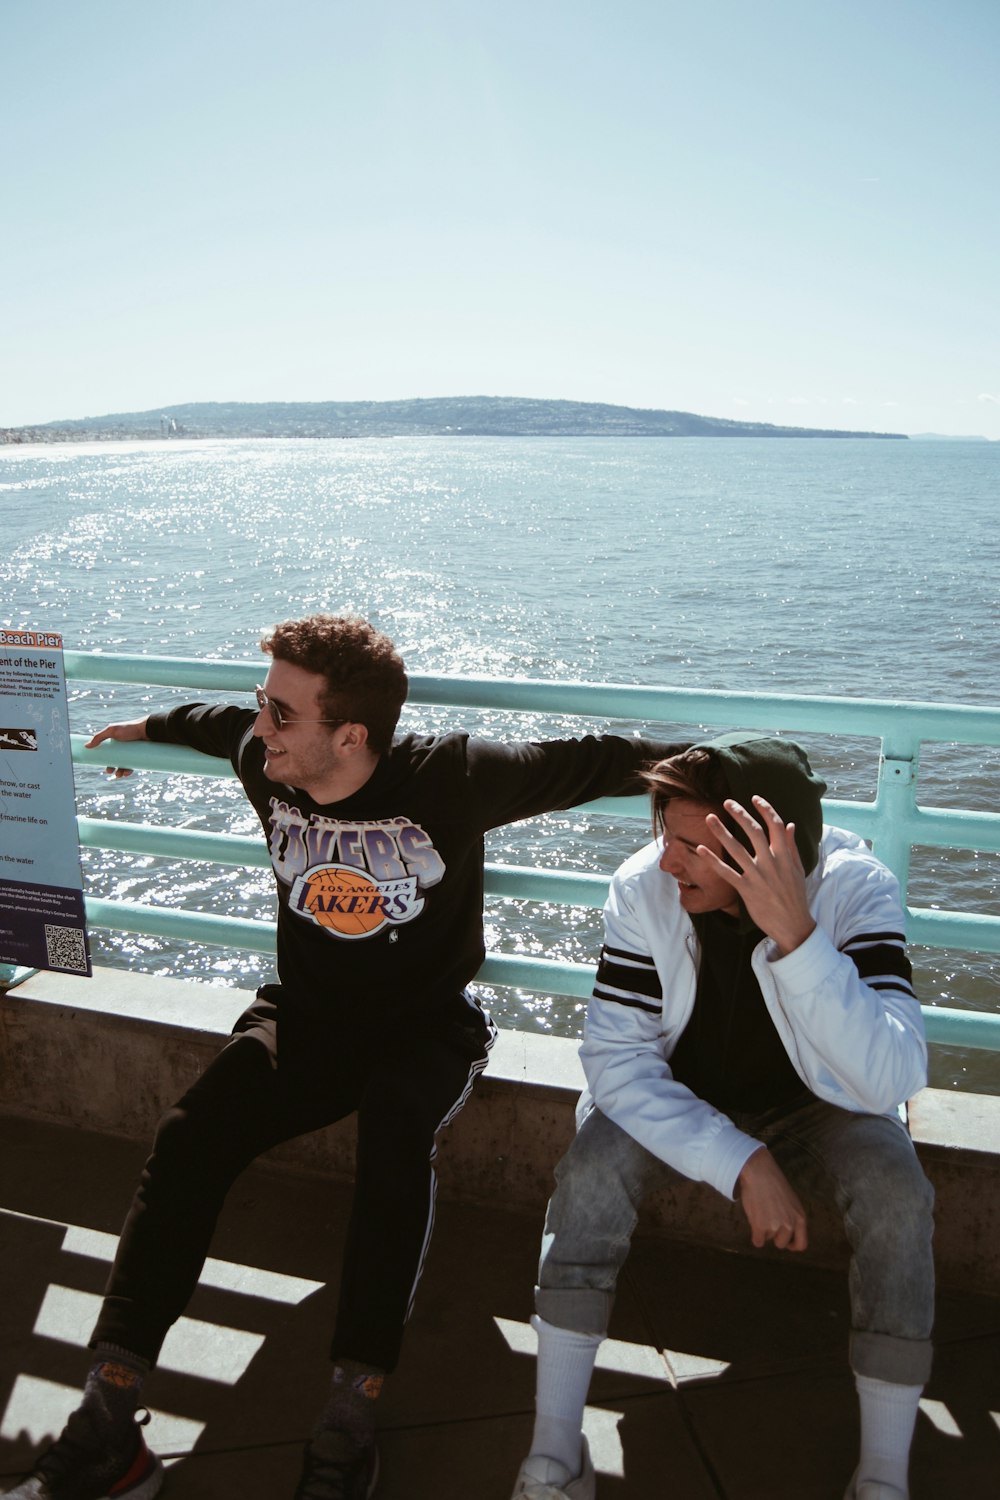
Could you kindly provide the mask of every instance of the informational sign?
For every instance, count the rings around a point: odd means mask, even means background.
[[[0,629],[0,963],[86,975],[92,973],[85,919],[61,634],[45,631]]]

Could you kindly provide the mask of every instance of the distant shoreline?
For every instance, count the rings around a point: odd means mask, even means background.
[[[501,438],[589,438],[593,439],[671,437],[677,439],[708,436],[735,439],[847,439],[881,441],[922,441],[907,434],[843,431],[774,432],[770,433],[692,434],[537,432],[451,432],[351,434],[255,433],[251,432],[198,434],[179,433],[166,437],[152,433],[139,434],[113,431],[94,433],[41,433],[28,429],[0,429],[0,448],[59,446],[72,443],[102,445],[120,443],[156,444],[243,441],[285,441],[338,442],[356,439],[381,440],[389,438],[407,439],[496,437]],[[939,441],[989,442],[984,438],[955,439],[939,439]]]
[[[421,398],[389,402],[189,403],[142,412],[111,414],[0,429],[0,446],[81,441],[104,442],[251,438],[344,439],[364,437],[608,437],[661,437],[824,438],[909,441],[907,434],[783,426],[702,416],[692,413],[577,402],[505,397]]]

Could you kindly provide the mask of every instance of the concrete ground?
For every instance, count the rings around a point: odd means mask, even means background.
[[[783,1260],[777,1252],[749,1257],[641,1237],[632,1250],[586,1420],[598,1470],[598,1500],[840,1500],[854,1463],[857,1419],[846,1361],[847,1308],[844,1275]],[[226,1210],[205,1276],[186,1317],[171,1334],[147,1393],[154,1415],[147,1437],[170,1465],[164,1496],[174,1500],[283,1500],[295,1487],[302,1443],[328,1384],[325,1348],[332,1316],[348,1189],[325,1180],[257,1166],[240,1181]],[[401,1364],[381,1401],[382,1500],[507,1500],[532,1427],[534,1339],[528,1323],[539,1228],[538,1215],[440,1203],[437,1230]],[[121,1139],[9,1117],[0,1120],[0,1393],[0,1482],[7,1489],[75,1403],[88,1359],[82,1351],[144,1150]],[[935,1372],[919,1420],[912,1466],[912,1500],[996,1500],[1000,1489],[1000,1299],[948,1291],[940,1298]]]

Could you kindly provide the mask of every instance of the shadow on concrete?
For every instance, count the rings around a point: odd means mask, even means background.
[[[587,1427],[599,1468],[598,1500],[840,1500],[854,1463],[857,1428],[852,1382],[846,1367],[847,1301],[843,1273],[792,1265],[775,1253],[749,1257],[641,1237],[628,1264],[592,1390]],[[206,1275],[149,1384],[150,1442],[171,1464],[165,1495],[182,1500],[276,1500],[294,1490],[303,1442],[327,1391],[327,1349],[349,1189],[325,1179],[255,1166],[237,1183],[222,1218]],[[436,1235],[400,1367],[381,1402],[382,1500],[507,1500],[533,1425],[534,1340],[528,1325],[540,1227],[538,1216],[451,1202],[440,1204]],[[89,1360],[83,1349],[144,1152],[131,1142],[8,1117],[0,1123],[0,1342],[0,1476],[8,1487],[74,1405]],[[918,1428],[912,1472],[912,1500],[995,1500],[1000,1484],[1000,1300],[951,1292],[940,1299],[937,1363]]]

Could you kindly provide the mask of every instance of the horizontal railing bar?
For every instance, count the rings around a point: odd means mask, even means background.
[[[262,656],[257,662],[243,663],[212,658],[181,658],[63,650],[63,659],[66,678],[70,680],[93,681],[144,686],[199,687],[215,691],[232,690],[251,695],[267,670],[267,662]]]
[[[489,954],[476,977],[481,982],[561,995],[565,997],[589,1000],[594,984],[594,969],[591,965],[502,953]]]
[[[232,835],[80,817],[78,823],[81,844],[86,847],[99,847],[160,857],[212,862],[232,866],[266,868],[270,863],[267,847],[259,837]],[[601,907],[607,894],[609,875],[488,863],[486,867],[486,892],[491,895],[523,899],[533,899],[587,907]],[[930,946],[1000,951],[1000,917],[980,914],[918,909],[908,911],[908,940]]]
[[[453,706],[506,708],[521,711],[566,712],[658,722],[733,724],[756,729],[805,729],[842,735],[846,731],[882,739],[888,726],[907,731],[913,739],[981,743],[1000,743],[1000,709],[960,704],[929,704],[914,701],[701,690],[511,677],[500,679],[473,675],[460,677],[413,673],[410,679],[410,701]],[[241,663],[209,658],[180,658],[63,651],[66,676],[71,679],[148,685],[231,689],[250,694],[266,668],[264,661]]]
[[[168,828],[80,816],[77,821],[80,841],[85,847],[104,848],[168,858],[180,858],[232,865],[269,866],[269,856],[266,846],[259,837],[212,832],[198,829]],[[977,840],[975,847],[988,850],[998,847],[993,841],[998,831],[993,823],[1000,822],[996,815],[983,814],[975,816],[994,820],[984,824],[973,822],[963,825]],[[865,804],[839,803],[835,805],[824,803],[825,812],[840,812],[844,823],[857,825],[852,813]],[[519,872],[519,878],[526,880],[537,872],[525,866]],[[526,893],[518,889],[500,891],[496,893],[516,895]],[[570,872],[552,872],[561,879],[572,878]],[[593,810],[603,811],[604,807],[596,802],[588,805]],[[548,892],[547,899],[567,899]],[[942,841],[942,847],[955,847],[950,841]],[[621,803],[630,803],[634,800],[622,798]],[[637,798],[645,810],[645,801]],[[930,834],[923,841],[930,842]]]
[[[907,908],[906,936],[911,944],[956,950],[973,950],[985,952],[1000,952],[1000,917],[990,914],[944,911],[936,909]]]
[[[922,1011],[928,1043],[989,1051],[1000,1051],[1000,1015],[959,1009],[923,1005]]]
[[[228,760],[202,754],[184,747],[142,741],[122,746],[116,751],[108,743],[87,751],[83,735],[71,735],[73,762],[104,767],[112,761],[137,769],[234,778],[235,774]],[[920,807],[903,819],[895,820],[911,843],[931,847],[959,847],[991,852],[1000,851],[1000,814]],[[829,798],[822,803],[829,822],[846,827],[866,838],[878,829],[878,809],[871,803]],[[649,818],[649,801],[645,796],[603,797],[585,805],[588,811],[615,817]],[[89,837],[88,843],[99,844],[97,837]]]
[[[114,900],[85,895],[85,910],[88,923],[103,928],[238,949],[245,952],[276,953],[276,925],[271,922]]]
[[[525,899],[531,899],[585,907],[603,908],[612,872],[605,875],[488,863],[485,866],[485,890],[488,895]]]
[[[85,748],[88,737],[72,733],[70,737],[73,762],[81,765],[105,767],[112,765],[135,770],[147,770],[235,779],[236,774],[228,760],[204,754],[182,746],[144,741],[127,743],[107,741],[93,749]]]
[[[967,810],[919,807],[904,822],[905,833],[912,844],[918,846],[976,849],[982,852],[1000,852],[1000,814]]]
[[[87,921],[95,926],[155,936],[181,938],[185,940],[270,954],[276,951],[276,925],[252,919],[227,917],[86,897]],[[488,956],[476,977],[479,981],[588,1000],[593,984],[593,965],[525,956],[495,953]],[[929,1041],[1000,1052],[1000,1015],[930,1006],[922,1006]]]
[[[243,835],[217,833],[196,829],[163,827],[79,816],[77,822],[81,846],[111,849],[122,852],[141,853],[163,858],[178,858],[228,865],[270,867],[269,850],[262,838]]]
[[[486,892],[491,895],[553,901],[595,909],[603,905],[609,878],[571,872],[539,871],[489,863],[486,867]],[[985,914],[949,912],[910,907],[907,912],[907,936],[910,943],[939,948],[1000,953],[1000,917]],[[198,940],[190,926],[203,916],[213,932],[224,933],[227,920],[235,922],[234,934],[246,934],[245,920],[175,908],[164,908],[104,900],[99,902],[103,915],[98,925],[132,931],[145,931],[114,922],[113,911],[131,912],[135,921],[144,913],[151,913],[150,920],[172,919],[169,934],[165,925],[148,930],[155,935],[168,935]],[[225,936],[218,938],[203,937],[203,941],[227,943]],[[87,897],[88,910],[99,898]],[[234,940],[233,946],[247,946]]]
[[[73,733],[70,737],[73,762],[78,764],[105,768],[111,763],[130,769],[218,777],[235,779],[235,772],[227,759],[203,754],[184,746],[144,741],[125,743],[108,741],[93,749],[87,749],[87,736]],[[610,814],[649,817],[649,798],[643,795],[604,797],[587,804],[591,810]]]
[[[237,866],[270,867],[269,851],[262,839],[250,836],[222,834],[81,817],[78,824],[81,845],[151,855],[155,857],[194,860]],[[577,872],[493,864],[486,864],[486,893],[501,896],[543,900],[571,905],[601,907],[605,899],[610,876]]]
[[[497,679],[467,676],[460,678],[423,677],[411,696],[417,701],[463,706],[575,713],[652,722],[732,724],[745,729],[796,729],[884,738],[887,726],[909,731],[915,743],[927,739],[991,744],[1000,740],[1000,710],[961,704],[928,704],[898,700],[877,700],[830,696],[803,697],[794,695],[620,685],[515,678]]]

